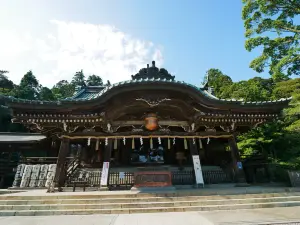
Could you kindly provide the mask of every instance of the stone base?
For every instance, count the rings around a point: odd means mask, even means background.
[[[148,192],[162,192],[166,191],[164,192],[176,191],[176,187],[172,186],[168,186],[166,187],[133,187],[132,186],[131,191]]]
[[[243,183],[237,183],[236,182],[235,187],[248,187],[251,185],[245,182],[241,182]]]
[[[204,184],[195,184],[194,186],[193,184],[193,188],[197,189],[201,189],[204,188]]]
[[[102,191],[109,191],[109,188],[106,186],[102,186],[97,190]]]

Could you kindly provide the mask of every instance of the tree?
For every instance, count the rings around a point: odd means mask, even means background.
[[[64,99],[73,96],[73,95],[75,91],[75,85],[71,83],[70,83],[66,80],[61,80],[52,88],[52,92],[56,100],[57,99]]]
[[[269,100],[272,94],[272,89],[274,85],[273,80],[271,79],[264,79],[257,77],[256,77],[246,81],[241,81],[233,83],[229,86],[225,86],[221,88],[220,98],[229,99],[242,99],[245,101],[264,101]]]
[[[278,82],[277,82],[272,91],[272,97],[273,99],[288,98],[292,96],[295,91],[300,89],[300,78],[296,78],[298,79],[289,79],[284,81]]]
[[[284,110],[285,119],[286,125],[286,129],[289,131],[300,132],[300,78],[296,79],[289,79],[285,81],[279,82],[277,82],[273,90],[272,96],[274,100],[275,99],[286,98],[293,97],[288,108]]]
[[[87,85],[92,86],[101,86],[103,85],[103,81],[101,77],[96,75],[90,75],[87,80]]]
[[[233,83],[230,77],[224,74],[218,69],[216,69],[212,68],[207,71],[206,74],[208,85],[209,87],[213,87],[214,89],[215,95],[218,97],[220,97],[222,92],[222,88],[226,88],[224,87],[229,86]]]
[[[248,132],[243,134],[238,137],[238,145],[239,149],[243,155],[248,155],[248,156],[257,154],[266,156],[272,162],[280,164],[289,168],[300,168],[300,147],[299,149],[300,143],[299,134],[297,135],[296,133],[285,130],[285,123],[282,121],[275,121],[263,125],[254,129],[252,129]]]
[[[76,72],[72,79],[72,82],[71,83],[76,86],[82,86],[80,87],[86,86],[85,80],[85,76],[83,72],[83,70],[79,70],[81,71]]]
[[[262,47],[262,54],[250,63],[250,67],[258,72],[262,72],[268,67],[270,75],[277,80],[281,80],[292,75],[300,75],[300,49],[299,45],[300,37],[300,25],[295,24],[294,19],[300,12],[300,0],[243,0],[243,7],[242,16],[246,30],[245,35],[247,39],[245,45],[246,48],[249,52],[258,47]]]
[[[8,78],[5,74],[9,73],[7,72],[9,71],[0,70],[0,93],[5,94],[12,90],[14,87],[14,83],[10,80]]]
[[[54,95],[51,90],[52,89],[50,89],[46,87],[42,87],[40,92],[39,95],[40,100],[49,101],[57,100],[56,99]]]
[[[14,92],[13,90],[13,95],[18,98],[28,99],[31,100],[38,99],[39,97],[40,86],[38,81],[34,75],[33,75],[32,71],[28,71],[23,77],[21,80],[20,85],[15,87]]]

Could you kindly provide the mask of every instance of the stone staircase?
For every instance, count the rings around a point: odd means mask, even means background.
[[[24,196],[4,195],[0,196],[0,216],[34,216],[57,215],[76,215],[99,214],[118,214],[141,213],[168,212],[201,211],[228,210],[262,208],[283,207],[300,206],[300,192],[285,192],[275,193],[215,195],[204,196],[199,189],[197,192],[151,193],[133,193],[127,192],[111,193],[102,194],[98,192],[83,193],[81,192],[57,194],[57,193],[40,196]]]

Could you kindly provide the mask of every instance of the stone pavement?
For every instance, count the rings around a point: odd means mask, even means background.
[[[7,225],[63,225],[67,224],[76,225],[184,225],[226,225],[231,224],[235,225],[274,224],[300,224],[300,207],[288,207],[286,208],[256,209],[248,210],[224,211],[202,212],[170,213],[136,214],[108,215],[98,215],[76,216],[49,216],[37,217],[39,216],[31,217],[0,217],[0,224]]]

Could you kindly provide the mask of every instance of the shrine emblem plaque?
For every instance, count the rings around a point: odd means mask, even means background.
[[[142,171],[144,172],[136,172],[134,175],[134,187],[167,187],[172,186],[171,173],[172,172],[164,171],[151,171],[147,172]]]
[[[152,131],[157,129],[158,127],[158,119],[156,115],[157,114],[151,113],[147,115],[145,119],[145,125],[146,129]]]

